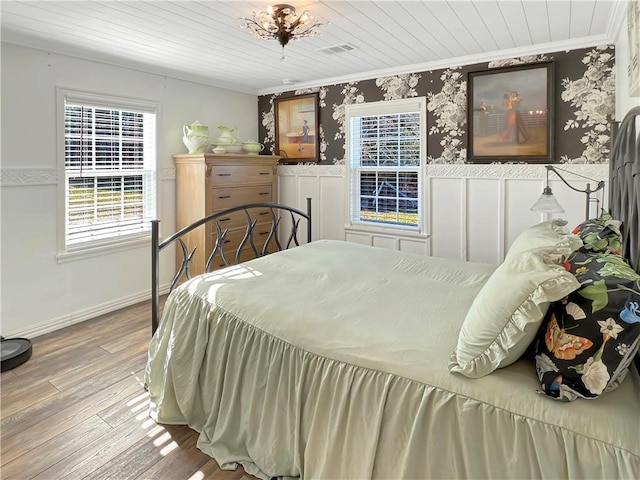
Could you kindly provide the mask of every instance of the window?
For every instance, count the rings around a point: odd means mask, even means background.
[[[350,223],[355,224],[421,230],[423,225],[421,198],[422,158],[425,150],[424,141],[426,101],[423,97],[418,99],[408,99],[351,105],[347,105],[347,152],[350,201]]]
[[[64,233],[60,238],[61,254],[90,250],[102,247],[125,244],[138,239],[147,237],[150,231],[150,222],[156,215],[156,105],[148,102],[59,90],[59,105],[64,113],[63,150],[64,182],[61,186]]]

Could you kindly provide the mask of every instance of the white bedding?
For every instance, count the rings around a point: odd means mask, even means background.
[[[160,423],[187,424],[201,433],[197,446],[228,469],[241,462],[247,471],[263,478],[282,476],[313,478],[636,478],[640,475],[640,379],[634,367],[620,388],[598,399],[564,404],[534,393],[539,386],[532,361],[525,359],[477,380],[450,373],[447,366],[462,322],[475,296],[496,266],[426,257],[332,241],[319,241],[193,279],[172,293],[165,304],[162,322],[150,345],[147,377],[154,419]]]

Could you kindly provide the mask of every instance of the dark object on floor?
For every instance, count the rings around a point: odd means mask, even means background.
[[[0,337],[1,369],[2,372],[12,369],[28,361],[32,353],[32,348],[31,341],[25,338],[15,338],[5,339],[4,337]]]

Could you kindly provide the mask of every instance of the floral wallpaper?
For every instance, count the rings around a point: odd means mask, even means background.
[[[466,104],[467,100],[466,89],[467,84],[458,68],[446,69],[439,78],[443,83],[442,89],[438,92],[427,92],[428,103],[426,108],[435,116],[435,125],[431,124],[428,130],[430,136],[442,134],[440,142],[442,149],[438,158],[428,154],[427,158],[429,163],[465,163],[467,158],[463,140],[465,136],[466,114]]]
[[[580,139],[585,148],[579,157],[572,159],[565,155],[561,157],[563,163],[601,163],[603,158],[607,159],[609,152],[609,125],[611,117],[615,110],[615,79],[612,62],[613,55],[605,46],[588,51],[581,61],[587,66],[583,76],[575,80],[563,78],[561,99],[574,107],[573,118],[567,119],[563,130],[580,129],[585,133]]]
[[[511,65],[516,65],[554,60],[555,145],[553,158],[562,163],[608,163],[610,139],[610,122],[614,117],[615,99],[614,47],[609,45],[540,55],[533,55],[476,64],[355,81],[259,97],[259,134],[266,151],[274,154],[274,112],[273,101],[278,95],[289,96],[319,91],[319,116],[320,164],[345,164],[345,106],[349,104],[380,101],[423,96],[427,97],[427,162],[435,164],[467,164],[467,73]]]

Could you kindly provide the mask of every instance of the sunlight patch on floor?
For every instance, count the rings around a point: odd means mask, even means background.
[[[129,409],[131,413],[136,414],[135,419],[139,421],[142,429],[147,430],[146,436],[149,438],[154,438],[153,443],[155,447],[160,448],[160,455],[165,456],[180,446],[172,439],[171,433],[164,428],[156,423],[149,415],[149,411],[150,401],[148,392],[146,392],[126,402],[126,405]],[[137,377],[136,381],[140,381]],[[194,477],[197,478],[204,478],[202,477]]]
[[[165,431],[162,435],[158,436],[153,442],[154,446],[159,447],[164,444],[171,439],[171,435],[170,433]]]
[[[165,456],[178,447],[178,444],[174,441],[172,441],[172,442],[163,447],[160,451],[160,455]]]

